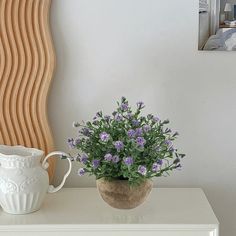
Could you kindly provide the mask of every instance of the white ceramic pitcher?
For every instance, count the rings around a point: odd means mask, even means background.
[[[69,157],[66,153],[58,151],[53,152],[47,155],[41,164],[41,160],[44,154],[44,152],[40,150],[32,148],[28,148],[21,146],[12,146],[0,145],[0,204],[5,212],[13,214],[26,214],[40,209],[42,203],[47,192],[52,193],[56,192],[62,188],[64,184],[66,179],[71,171],[71,161]],[[69,163],[69,169],[65,175],[61,184],[56,188],[49,184],[49,178],[48,174],[46,170],[49,165],[47,161],[48,158],[55,155],[60,155],[66,156]]]

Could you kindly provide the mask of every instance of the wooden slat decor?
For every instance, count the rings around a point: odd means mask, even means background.
[[[8,145],[21,145],[38,148],[45,151],[45,154],[53,150],[53,141],[47,117],[47,96],[55,65],[55,56],[53,48],[49,26],[49,13],[51,0],[0,0],[0,143]],[[55,159],[51,159],[49,173],[51,180],[54,173],[55,165]]]

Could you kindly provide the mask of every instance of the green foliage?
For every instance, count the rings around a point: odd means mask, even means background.
[[[144,107],[143,102],[138,102],[136,108],[133,112],[126,98],[122,97],[121,102],[117,102],[118,108],[112,114],[112,116],[104,116],[100,110],[92,120],[82,124],[74,123],[74,127],[78,128],[79,136],[75,139],[69,139],[68,142],[71,147],[79,150],[78,156],[75,159],[83,163],[85,167],[80,169],[78,174],[81,176],[88,172],[91,175],[95,175],[97,179],[101,178],[112,179],[127,179],[131,185],[139,185],[143,180],[164,175],[165,174],[169,175],[170,171],[181,167],[180,160],[186,155],[178,153],[178,150],[173,146],[173,142],[177,137],[179,133],[173,133],[169,128],[165,127],[169,122],[169,120],[162,121],[158,118],[150,114],[146,116],[141,116],[141,112]]]

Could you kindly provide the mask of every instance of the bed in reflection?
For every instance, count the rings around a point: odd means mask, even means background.
[[[203,48],[203,50],[207,50],[226,51],[236,51],[236,28],[222,28],[218,30],[216,34],[209,37]]]

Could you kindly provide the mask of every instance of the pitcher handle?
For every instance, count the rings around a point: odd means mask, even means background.
[[[59,151],[55,151],[50,153],[45,157],[45,158],[42,163],[42,167],[46,170],[49,166],[49,163],[47,162],[48,158],[55,155],[66,156],[69,163],[69,168],[66,174],[65,174],[61,183],[59,186],[55,187],[53,185],[49,185],[48,192],[49,193],[54,193],[60,190],[63,186],[65,182],[71,171],[72,167],[72,163],[70,159],[70,156],[67,154],[63,152]]]

